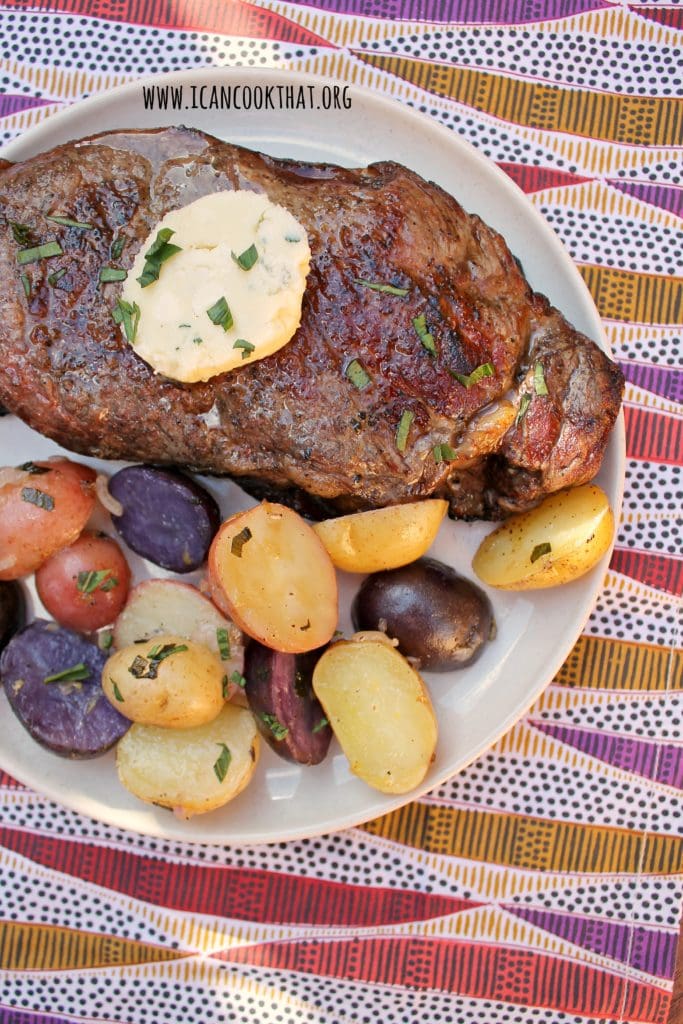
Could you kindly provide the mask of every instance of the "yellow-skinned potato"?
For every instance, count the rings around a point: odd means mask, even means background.
[[[485,583],[502,589],[521,590],[550,587],[572,581],[592,569],[610,547],[614,532],[614,517],[605,493],[596,485],[590,484],[553,494],[535,509],[509,518],[483,540],[471,564],[478,577]]]
[[[206,647],[175,635],[161,635],[122,649],[111,656],[104,666],[102,677],[103,689],[111,704],[125,716],[138,723],[168,728],[185,729],[212,721],[223,708],[226,685],[225,669],[216,655]]]
[[[117,746],[117,768],[121,783],[136,796],[147,802],[171,808],[183,816],[208,812],[226,804],[241,792],[251,779],[258,760],[260,742],[253,714],[247,709],[226,703],[217,717],[209,723],[189,729],[167,729],[134,723]]]
[[[353,514],[316,523],[313,527],[325,546],[336,567],[349,572],[368,573],[403,566],[421,557],[431,547],[449,505],[445,500],[429,499],[421,501]]]
[[[437,723],[427,688],[419,675],[402,655],[385,639],[373,640],[369,632],[355,639],[334,643],[319,659],[313,674],[314,691],[354,773],[371,786],[383,792],[396,794],[408,792],[421,783],[434,756],[437,737]]]

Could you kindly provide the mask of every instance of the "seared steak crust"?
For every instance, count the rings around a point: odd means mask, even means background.
[[[96,456],[181,465],[196,471],[232,476],[254,493],[275,495],[314,514],[369,508],[431,496],[448,496],[453,515],[496,517],[535,504],[545,493],[589,479],[597,471],[621,401],[622,375],[603,353],[530,288],[502,238],[435,185],[391,161],[354,170],[275,159],[230,145],[194,130],[173,128],[142,132],[113,132],[71,143],[23,163],[0,168],[0,401],[32,426],[71,450]],[[164,214],[212,191],[238,188],[264,191],[306,225],[313,255],[300,326],[292,341],[276,354],[205,383],[179,384],[155,374],[128,345],[111,316],[122,285],[98,282],[102,266],[129,267],[144,240]],[[64,254],[17,266],[22,234],[34,245],[57,238]],[[396,448],[396,430],[405,410],[414,415],[404,452]],[[354,358],[365,368],[371,383],[358,389],[345,374]],[[423,315],[438,354],[425,348],[412,321]],[[495,369],[468,387],[456,378],[488,363]],[[406,296],[377,291],[358,282],[363,280],[408,289]],[[542,364],[548,395],[537,395],[533,380],[535,364]],[[52,215],[92,225],[89,230],[52,222]],[[125,240],[120,257],[112,259],[112,243]]]

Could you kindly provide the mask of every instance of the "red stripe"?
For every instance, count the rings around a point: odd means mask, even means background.
[[[380,938],[322,941],[273,942],[221,951],[216,958],[232,963],[244,963],[311,974],[420,989],[436,989],[455,994],[531,1007],[546,1008],[601,1019],[618,1017],[631,1023],[664,1024],[669,1004],[669,994],[656,986],[625,980],[605,970],[530,950],[441,939],[410,937]]]
[[[638,458],[651,461],[676,463],[683,446],[683,419],[658,410],[625,404],[624,409],[625,418],[627,455],[632,458]]]
[[[23,785],[6,772],[0,769],[0,788],[7,789],[26,789]]]
[[[610,564],[612,569],[637,581],[651,587],[679,596],[683,593],[683,559],[647,552],[619,548],[614,550]]]
[[[545,168],[506,162],[499,162],[498,166],[508,174],[522,189],[526,193],[530,193],[548,188],[576,185],[591,180],[591,178],[574,175],[566,172]]]
[[[651,7],[646,9],[639,6],[630,4],[628,9],[636,15],[676,29],[683,29],[683,10],[671,8],[655,9]]]
[[[241,0],[225,0],[209,3],[204,0],[183,0],[183,4],[170,4],[165,0],[135,0],[122,4],[116,0],[53,0],[49,3],[36,3],[31,0],[4,0],[3,7],[36,12],[65,13],[139,25],[147,25],[160,28],[205,32],[243,37],[276,40],[292,44],[330,48],[332,44],[279,14],[252,5]]]
[[[430,919],[470,909],[482,904],[452,897],[422,893],[410,890],[375,887],[323,881],[268,871],[218,866],[169,863],[154,857],[138,856],[129,852],[0,828],[0,844],[44,866],[168,909],[219,916],[264,923],[369,927]]]

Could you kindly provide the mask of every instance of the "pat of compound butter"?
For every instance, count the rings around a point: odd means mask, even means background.
[[[265,194],[236,190],[207,195],[163,217],[143,244],[123,287],[122,300],[139,305],[139,322],[131,347],[159,373],[180,382],[202,381],[274,353],[292,339],[300,323],[302,301],[311,255],[305,230],[289,211],[271,202]],[[167,242],[181,249],[160,263],[158,279],[143,288],[137,279],[142,275],[148,252],[164,227],[173,231]]]

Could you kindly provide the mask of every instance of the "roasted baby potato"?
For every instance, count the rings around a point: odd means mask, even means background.
[[[178,636],[162,635],[144,643],[132,645],[113,654],[105,664],[102,675],[103,689],[112,706],[131,720],[142,724],[184,729],[212,721],[222,709],[227,688],[227,679],[221,662],[208,648]]]
[[[302,517],[287,507],[266,501],[223,522],[209,552],[209,582],[213,599],[219,608],[228,612],[237,625],[250,637],[276,650],[297,653],[318,648],[330,641],[337,624],[337,583],[334,567],[322,543]]]
[[[246,694],[249,705],[256,718],[259,730],[270,747],[285,759],[308,765],[320,763],[326,756],[332,736],[332,731],[322,708],[312,691],[312,672],[322,652],[316,651],[294,654],[275,651],[253,641],[247,647],[245,660]]]
[[[367,637],[338,642],[329,647],[319,660],[313,674],[313,689],[350,764],[351,770],[368,784],[384,793],[407,793],[421,783],[434,756],[437,737],[437,722],[427,689],[420,676],[400,653],[385,639],[374,639]]]
[[[474,556],[472,567],[479,578],[485,583],[502,589],[521,590],[550,587],[572,581],[591,570],[608,550],[614,535],[614,517],[605,493],[595,484],[587,484],[574,489],[561,491],[547,498],[535,509],[509,518],[484,539]]]
[[[433,671],[447,671],[471,664],[479,655],[493,628],[493,616],[491,604],[481,588],[457,573],[451,567],[432,558],[423,558],[409,565],[367,576],[352,603],[352,618],[355,629],[364,630],[385,630],[389,637],[397,639],[401,653],[418,661],[421,669]]]
[[[208,724],[186,729],[168,729],[134,723],[117,748],[117,767],[120,780],[129,791],[144,801],[171,808],[183,817],[214,810],[236,797],[251,780],[259,755],[259,736],[253,716],[248,709],[225,703],[219,715]]]
[[[433,542],[449,505],[445,500],[430,499],[423,501],[400,505],[343,516],[314,524],[313,528],[324,544],[335,566],[349,572],[368,573],[404,565],[424,555]]]

